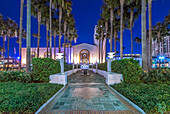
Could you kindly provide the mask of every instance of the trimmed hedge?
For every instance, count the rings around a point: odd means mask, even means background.
[[[28,74],[23,71],[0,71],[0,82],[6,82],[11,81],[11,82],[15,81],[24,83],[28,83],[32,82],[32,78],[31,78],[30,74]]]
[[[29,84],[24,83],[12,82],[8,82],[4,83],[0,83],[0,113],[6,112],[9,113],[34,113],[50,98],[58,91],[64,86],[61,85],[45,83],[37,83],[39,84],[33,83]]]
[[[165,82],[167,83],[159,83],[145,84],[141,83],[135,84],[130,84],[124,83],[112,85],[112,87],[118,91],[123,95],[129,99],[143,109],[147,114],[160,113],[162,114],[166,112],[167,114],[169,110],[170,112],[170,91],[169,93],[170,87],[170,82]]]
[[[126,83],[136,83],[140,82],[140,78],[142,74],[142,67],[140,66],[138,61],[131,59],[123,59],[121,60],[116,60],[111,63],[112,72],[119,73],[121,73],[123,76],[123,81]]]
[[[141,81],[145,83],[161,82],[165,82],[170,81],[170,69],[164,69],[166,68],[162,69],[151,69],[148,73],[144,72],[143,73],[142,78],[141,76]]]
[[[60,73],[60,63],[59,61],[48,58],[33,58],[32,63],[33,67],[32,68],[32,75],[31,73],[34,82],[49,82],[49,76],[52,74]]]
[[[103,63],[98,64],[98,69],[102,70],[107,71],[107,62]],[[95,67],[94,66],[94,68],[95,68]]]

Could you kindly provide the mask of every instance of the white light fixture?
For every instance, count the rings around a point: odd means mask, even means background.
[[[115,55],[114,56],[115,52],[109,52],[108,55],[109,58],[113,58]]]
[[[63,53],[56,53],[57,55],[57,59],[62,59],[63,57]]]

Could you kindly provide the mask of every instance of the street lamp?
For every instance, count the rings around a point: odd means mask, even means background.
[[[64,71],[64,64],[63,53],[57,53],[57,60],[59,60],[60,61],[61,73],[65,72]]]
[[[111,72],[111,63],[114,59],[112,58],[115,56],[115,52],[110,52],[108,53],[107,66],[107,71],[110,72]]]
[[[161,62],[164,61],[165,63],[164,59],[165,61],[165,56],[160,56],[158,57],[159,61],[159,69],[160,67],[160,60]]]

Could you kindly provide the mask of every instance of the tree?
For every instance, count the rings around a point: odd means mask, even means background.
[[[9,46],[10,38],[14,37],[15,36],[15,32],[17,28],[18,30],[18,25],[16,24],[14,20],[12,20],[8,17],[6,21],[7,26],[7,30],[8,42],[8,49],[7,47],[8,53],[8,58],[7,62],[8,60],[7,64],[8,62],[7,70],[9,70]]]
[[[31,55],[30,51],[31,41],[31,0],[27,0],[27,41],[26,39],[27,45],[27,49],[26,64],[26,72],[29,73],[31,72],[31,65],[30,67],[31,61],[31,56],[29,55]]]
[[[64,9],[62,9],[64,6],[65,1],[63,0],[58,0],[59,10],[59,54],[61,51],[60,47],[61,49],[61,39],[62,35],[61,31],[61,27],[62,15],[62,10]]]
[[[121,14],[120,27],[120,56],[122,60],[123,58],[123,10],[124,0],[120,0],[121,10]]]
[[[108,31],[108,22],[110,17],[109,12],[109,7],[108,9],[107,5],[104,4],[102,7],[103,13],[102,11],[101,16],[104,20],[105,26],[104,24],[105,28],[105,33],[104,34],[105,38],[103,44],[104,42],[103,46],[104,45],[103,47],[105,47],[105,50],[102,51],[104,52],[105,51],[106,52],[106,43]],[[103,61],[105,59],[106,55],[106,54],[107,53],[103,53]]]
[[[142,26],[142,66],[144,71],[148,72],[147,56],[146,45],[146,0],[143,0],[141,1],[142,5],[142,10],[141,14],[142,16],[141,20]]]
[[[41,16],[43,11],[45,11],[45,8],[47,1],[43,0],[33,0],[32,3],[32,9],[31,7],[32,11],[32,14],[33,16],[38,18],[38,32],[37,47],[37,58],[39,58],[39,52],[40,38],[40,32],[41,22],[42,16]]]
[[[22,30],[23,16],[23,8],[24,0],[21,0],[20,14],[20,22],[19,35],[19,57],[21,58],[22,50]],[[21,59],[19,61],[19,70],[21,70]]]
[[[113,31],[113,24],[114,14],[114,10],[118,5],[117,6],[118,3],[116,1],[112,0],[104,0],[104,4],[105,2],[106,4],[109,8],[110,12],[110,21],[111,25],[110,36],[110,52],[112,52],[112,45]]]
[[[56,52],[57,54],[56,49],[56,37],[59,33],[58,27],[59,29],[58,24],[59,20],[57,18],[53,18],[52,20],[53,26],[52,25],[53,30],[54,42],[54,59],[56,59]]]
[[[152,0],[148,0],[148,4],[149,8],[148,6],[149,12],[148,10],[149,15],[148,13],[149,17],[149,49],[150,47],[149,54],[149,69],[152,69]]]
[[[49,14],[50,24],[50,57],[52,60],[52,8],[51,10],[52,6],[52,0],[50,0]]]
[[[66,38],[67,24],[69,19],[74,17],[73,16],[72,14],[71,16],[72,7],[71,9],[72,2],[70,1],[66,1],[64,8],[63,16],[64,24],[64,63],[65,61],[66,46]]]
[[[5,44],[7,33],[7,26],[6,22],[1,14],[0,15],[0,33],[2,34],[0,34],[3,38],[3,49],[4,49],[2,53],[3,53],[3,71],[5,67],[4,68],[4,63],[5,59],[4,61],[5,57]]]
[[[133,29],[135,19],[137,19],[139,14],[141,13],[141,0],[126,0],[126,5],[128,8],[128,10],[127,10],[130,15],[130,21],[129,26],[131,34],[131,57],[133,57],[133,34],[132,27]]]

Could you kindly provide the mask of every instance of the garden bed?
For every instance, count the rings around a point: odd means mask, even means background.
[[[62,85],[45,83],[27,83],[9,82],[3,82],[5,83],[0,82],[0,113],[2,112],[6,112],[23,113],[34,113],[49,99],[58,91],[64,86]]]
[[[170,111],[170,86],[170,82],[165,82],[167,83],[155,83],[145,84],[141,83],[127,84],[124,83],[120,84],[116,84],[111,86],[127,98],[133,102],[141,108],[147,113],[156,113],[160,112],[167,113]]]

